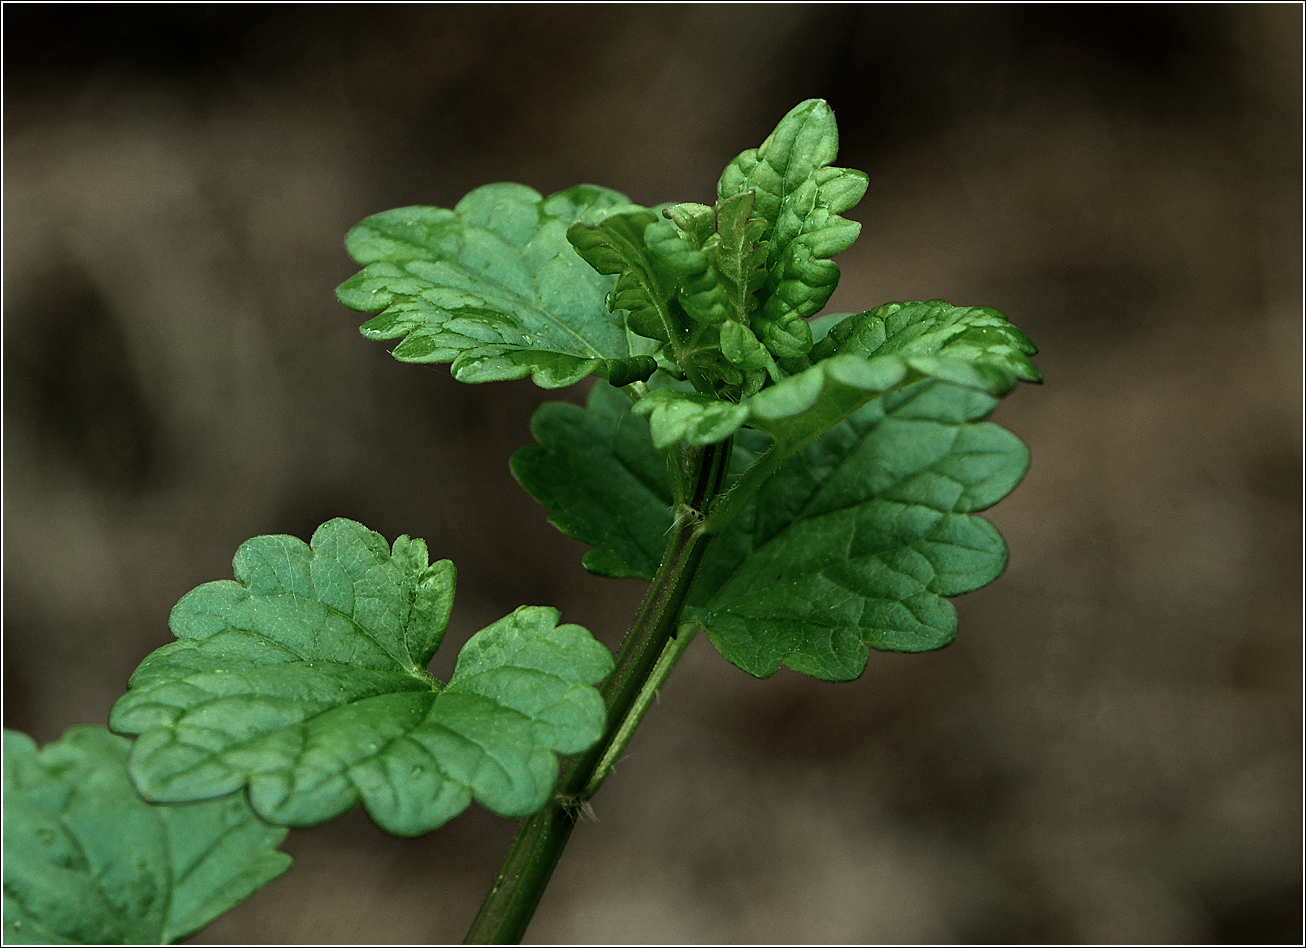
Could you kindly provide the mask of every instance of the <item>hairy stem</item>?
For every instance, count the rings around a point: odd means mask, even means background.
[[[599,764],[582,792],[583,798],[587,799],[592,796],[611,772],[648,709],[655,700],[661,687],[684,651],[695,637],[698,630],[697,623],[682,623],[675,634],[669,639],[631,708],[608,746]]]
[[[543,809],[523,823],[496,880],[464,940],[470,944],[510,944],[520,941],[578,818],[582,805],[601,783],[633,731],[655,691],[683,650],[669,645],[710,536],[705,528],[704,513],[720,490],[728,466],[732,443],[727,441],[685,451],[685,500],[676,504],[676,518],[664,557],[617,656],[615,670],[601,686],[608,722],[603,738],[588,752],[571,758],[564,764],[553,795]],[[661,661],[669,650],[670,661]]]
[[[738,516],[761,487],[778,469],[790,453],[781,453],[778,444],[772,443],[767,449],[735,482],[728,491],[718,496],[709,508],[704,524],[704,529],[711,534],[720,533]]]

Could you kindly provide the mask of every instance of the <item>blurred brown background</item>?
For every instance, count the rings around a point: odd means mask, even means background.
[[[4,7],[4,720],[46,742],[74,723],[101,722],[141,657],[166,641],[169,607],[194,584],[228,576],[235,546],[253,534],[310,532],[333,515],[423,538],[460,567],[459,597],[442,669],[470,633],[522,603],[555,605],[615,647],[641,596],[641,584],[586,576],[579,544],[557,534],[506,469],[535,405],[551,396],[528,382],[462,387],[441,368],[401,365],[356,333],[360,318],[334,303],[332,288],[355,270],[341,248],[345,229],[369,213],[414,202],[449,206],[476,184],[517,179],[547,193],[583,181],[616,187],[638,201],[709,200],[720,168],[804,97],[827,97],[841,122],[841,163],[870,173],[835,311],[931,297],[997,306],[1036,340],[1047,385],[1018,389],[995,416],[1032,447],[1028,479],[991,514],[1013,551],[1001,580],[958,601],[962,633],[948,650],[920,656],[875,655],[860,682],[831,686],[788,673],[756,682],[697,641],[567,852],[528,937],[543,942],[1074,942],[1299,941],[1301,932],[1301,6],[1231,6],[17,6]],[[422,840],[389,839],[358,813],[287,839],[297,867],[194,940],[218,942],[423,942],[461,939],[515,829],[478,808]]]

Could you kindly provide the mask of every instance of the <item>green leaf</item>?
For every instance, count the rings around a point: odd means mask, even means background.
[[[654,389],[635,404],[633,410],[637,416],[648,416],[653,446],[659,449],[665,449],[683,438],[691,445],[703,445],[723,440],[735,432],[749,418],[749,406],[716,399],[696,393],[670,389]]]
[[[858,203],[867,188],[867,177],[860,171],[830,167],[837,154],[838,138],[834,115],[825,101],[811,98],[792,109],[759,148],[744,151],[725,169],[717,187],[721,202],[751,190],[756,193],[754,215],[766,223],[758,238],[769,243],[763,306],[755,329],[778,360],[800,358],[811,348],[812,340],[804,320],[822,309],[838,282],[839,267],[828,259],[849,247],[858,237],[861,225],[838,216]]]
[[[701,445],[724,439],[745,423],[775,438],[781,459],[797,451],[871,400],[894,387],[928,377],[1003,395],[1019,380],[1042,381],[1028,355],[1037,351],[1028,338],[995,310],[984,307],[955,307],[940,301],[924,303],[889,304],[863,314],[824,317],[812,323],[821,340],[810,351],[817,364],[755,394],[742,407],[671,389],[652,391],[634,410],[652,418],[655,444],[662,448],[683,437],[688,444]]]
[[[825,680],[848,680],[862,674],[868,649],[919,651],[943,647],[956,635],[956,614],[943,597],[969,592],[995,579],[1006,562],[1006,548],[995,529],[973,513],[991,506],[1012,490],[1028,466],[1028,451],[1013,434],[982,420],[997,399],[977,389],[917,376],[915,381],[865,403],[779,467],[735,521],[711,541],[697,576],[686,616],[701,622],[724,657],[755,676],[770,676],[781,664]],[[587,413],[570,407],[568,438],[550,437],[546,451],[528,448],[534,469],[521,483],[553,511],[552,522],[562,525],[584,519],[586,531],[562,529],[594,546],[585,563],[621,558],[623,548],[617,540],[626,523],[671,524],[667,471],[650,444],[636,450],[637,439],[652,437],[624,397],[610,389],[594,398]],[[772,458],[776,443],[759,430],[737,430],[727,491],[762,457]],[[626,508],[613,505],[610,484],[617,469],[643,489],[626,495]],[[861,391],[857,374],[841,381],[837,370],[828,377],[836,399]],[[629,431],[619,466],[610,456],[613,432]],[[649,557],[640,570],[610,574],[652,576],[657,564]],[[898,359],[870,362],[848,357],[866,367],[902,365]],[[778,418],[774,430],[784,437],[784,418]],[[538,411],[552,416],[552,405]]]
[[[648,422],[630,412],[630,398],[607,384],[595,384],[585,409],[562,402],[546,403],[536,410],[530,428],[539,444],[521,448],[511,457],[510,470],[522,486],[552,513],[548,520],[565,534],[595,547],[584,556],[582,563],[588,571],[605,576],[651,579],[660,563],[672,525],[672,496],[663,460],[651,441]]]
[[[748,327],[754,306],[753,292],[763,282],[764,274],[758,270],[765,259],[765,245],[758,242],[765,223],[751,216],[755,193],[747,191],[723,202],[717,210],[702,205],[686,204],[668,206],[662,213],[674,223],[656,222],[649,224],[645,231],[645,240],[651,253],[668,269],[678,274],[680,288],[678,298],[685,311],[698,322],[718,326],[729,319]]]
[[[698,390],[736,396],[749,380],[722,356],[717,326],[729,317],[729,299],[705,252],[674,222],[661,219],[653,209],[633,207],[608,211],[589,222],[573,225],[567,235],[581,256],[600,273],[617,275],[617,282],[608,305],[628,312],[628,323],[633,331],[669,344],[677,366]],[[699,217],[686,204],[667,209],[688,219],[690,228],[698,227]],[[751,380],[754,391],[765,378],[761,375]]]
[[[654,445],[661,450],[683,438],[688,445],[703,445],[726,439],[747,423],[775,439],[780,460],[802,448],[872,399],[901,384],[910,376],[907,362],[889,356],[869,360],[850,355],[830,358],[797,375],[791,376],[761,391],[744,403],[736,404],[677,389],[654,389],[633,406],[634,413],[649,417]],[[940,360],[940,365],[951,369],[950,376],[962,376],[967,368]],[[918,378],[922,373],[913,371],[911,378]]]
[[[720,334],[722,353],[727,360],[743,369],[749,370],[766,369],[775,365],[769,353],[747,326],[735,321],[728,321],[721,327]]]
[[[1006,548],[996,529],[972,513],[992,505],[1014,488],[1028,466],[1028,452],[1015,436],[995,425],[977,422],[991,411],[997,399],[981,391],[925,378],[872,401],[790,459],[762,486],[753,503],[710,545],[686,615],[701,623],[725,658],[754,675],[766,678],[782,665],[827,681],[859,677],[866,663],[866,646],[880,650],[919,651],[943,647],[956,635],[956,612],[944,598],[976,589],[998,577],[1006,562]]]
[[[365,268],[336,290],[341,303],[360,312],[381,311],[361,327],[365,337],[380,340],[403,339],[392,354],[407,362],[451,362],[454,377],[467,383],[531,377],[542,388],[569,386],[592,372],[620,384],[647,377],[655,370],[655,345],[627,331],[623,315],[610,312],[605,301],[614,281],[595,272],[578,257],[566,239],[567,228],[576,222],[630,202],[617,192],[585,184],[546,198],[526,186],[505,183],[484,186],[467,194],[453,210],[431,207],[405,207],[371,216],[349,231],[346,242],[350,255]]]
[[[170,943],[191,934],[290,868],[291,857],[275,849],[287,832],[259,821],[241,795],[180,806],[151,806],[136,795],[126,771],[130,742],[98,727],[73,727],[58,741],[39,751],[27,735],[4,731],[4,944],[125,944]]]
[[[496,813],[517,818],[543,806],[558,774],[557,754],[581,753],[599,739],[605,722],[602,700],[593,686],[612,670],[611,654],[578,625],[557,625],[557,610],[524,606],[470,638],[446,687],[430,675],[426,666],[443,638],[453,601],[454,567],[447,559],[428,565],[425,542],[401,536],[389,549],[382,537],[351,521],[336,519],[317,529],[310,546],[290,536],[259,537],[242,545],[234,560],[235,581],[208,582],[184,596],[171,613],[170,626],[179,641],[159,649],[143,662],[110,716],[113,730],[141,736],[132,750],[130,772],[141,793],[155,801],[180,801],[226,795],[246,785],[257,814],[278,825],[306,826],[332,818],[360,801],[381,827],[399,835],[423,834],[461,813],[474,798]]]
[[[749,190],[723,200],[717,210],[717,238],[710,251],[712,261],[720,273],[725,284],[735,321],[748,326],[755,308],[754,292],[766,283],[766,276],[763,266],[767,258],[768,244],[765,240],[766,222],[754,215],[756,192]]]
[[[644,237],[649,253],[660,265],[662,269],[675,274],[676,297],[685,313],[698,323],[714,326],[719,325],[731,316],[730,300],[725,287],[707,255],[694,240],[672,221],[653,221],[646,227]]]
[[[1038,351],[1026,335],[1008,322],[1003,314],[989,307],[959,307],[940,300],[925,302],[890,303],[863,313],[829,320],[827,333],[811,350],[813,361],[844,353],[867,357],[891,355],[913,357],[913,363],[929,375],[948,368],[934,358],[938,357],[967,363],[975,368],[979,385],[998,395],[1007,392],[1019,381],[1042,382],[1041,375],[1028,357]]]
[[[551,511],[549,521],[567,535],[594,546],[581,560],[586,570],[603,576],[651,579],[659,566],[673,522],[672,488],[663,456],[653,445],[648,421],[633,412],[629,397],[600,382],[593,389],[586,409],[564,403],[546,403],[536,410],[531,427],[540,445],[521,448],[512,458],[511,467],[516,478],[533,497]],[[732,454],[730,478],[737,478],[765,448],[757,446],[758,432],[742,431]]]
[[[709,239],[716,229],[716,211],[713,207],[691,202],[667,205],[663,210],[663,215],[673,221],[686,234],[690,236],[696,246],[702,247]]]
[[[607,304],[615,311],[626,310],[631,331],[649,338],[680,345],[688,329],[669,305],[678,288],[678,274],[664,266],[659,258],[651,253],[645,242],[645,229],[659,221],[658,213],[651,209],[632,205],[603,215],[591,222],[573,224],[567,231],[567,238],[581,258],[600,274],[618,277]]]

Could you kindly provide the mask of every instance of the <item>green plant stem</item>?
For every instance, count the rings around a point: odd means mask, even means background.
[[[591,798],[612,770],[648,709],[656,699],[661,687],[684,651],[696,636],[698,629],[697,623],[682,623],[674,635],[668,640],[652,671],[610,744],[606,747],[604,756],[581,794],[584,799]]]
[[[727,492],[718,496],[709,508],[704,527],[710,534],[719,533],[735,519],[762,486],[789,456],[789,452],[781,453],[779,445],[773,442],[767,449],[736,481]]]
[[[705,527],[704,513],[719,492],[728,467],[732,441],[690,449],[683,454],[687,500],[677,504],[675,521],[664,557],[617,656],[615,669],[600,689],[608,718],[604,736],[590,751],[566,761],[552,796],[544,808],[524,821],[499,873],[464,941],[470,944],[512,944],[521,940],[586,800],[597,788],[626,743],[655,692],[683,650],[683,646],[668,656],[669,645],[710,536]]]

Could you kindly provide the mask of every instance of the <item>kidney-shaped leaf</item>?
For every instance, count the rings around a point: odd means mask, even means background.
[[[549,521],[565,534],[594,546],[583,558],[584,568],[600,576],[651,579],[660,563],[672,525],[671,491],[663,459],[650,440],[648,422],[630,413],[630,398],[611,386],[599,382],[590,393],[587,409],[555,401],[540,406],[532,417],[531,430],[539,444],[521,448],[511,457],[511,473],[537,500],[552,512]]]
[[[234,560],[236,580],[208,583],[187,594],[174,609],[169,623],[179,641],[158,650],[143,662],[110,716],[113,730],[139,735],[129,765],[137,786],[149,800],[177,801],[219,796],[248,784],[251,803],[258,815],[278,825],[305,826],[333,818],[360,800],[374,820],[390,833],[413,835],[431,830],[462,812],[474,798],[496,813],[517,818],[544,805],[558,773],[557,754],[579,753],[600,739],[604,724],[603,703],[594,685],[612,671],[612,655],[580,626],[559,624],[556,609],[524,606],[471,637],[447,686],[432,677],[426,667],[443,637],[453,600],[454,567],[448,560],[428,565],[424,541],[400,537],[390,549],[381,536],[351,521],[338,519],[320,526],[309,545],[288,536],[259,537],[242,545]]]
[[[126,769],[130,742],[99,727],[73,727],[58,741],[39,750],[28,736],[4,731],[4,944],[121,944],[170,943],[191,934],[290,868],[290,856],[275,849],[287,832],[259,821],[241,795],[177,806],[152,806],[141,799],[132,787]]]
[[[976,422],[991,411],[997,399],[974,389],[926,378],[872,402],[791,458],[761,488],[754,503],[708,549],[688,613],[706,628],[718,650],[735,665],[764,678],[782,665],[827,681],[858,678],[867,660],[866,647],[895,651],[920,651],[943,647],[956,635],[956,614],[945,598],[974,590],[997,578],[1006,564],[1006,547],[995,528],[971,512],[987,508],[1009,493],[1026,471],[1029,452],[1013,434],[993,424]]]
[[[1028,466],[1028,451],[1014,434],[982,420],[998,399],[972,386],[921,377],[868,400],[867,394],[894,383],[876,370],[829,377],[811,393],[783,393],[770,422],[778,438],[805,439],[809,421],[824,434],[799,449],[764,482],[754,500],[708,544],[685,615],[700,622],[724,657],[760,678],[774,673],[782,664],[826,681],[858,678],[867,662],[867,650],[920,651],[943,647],[956,635],[956,614],[945,598],[980,588],[998,576],[1006,563],[1006,548],[995,528],[974,513],[991,506],[1012,490]],[[631,563],[624,510],[634,510],[633,520],[670,524],[666,468],[647,442],[642,450],[623,444],[618,462],[614,432],[649,441],[649,430],[620,393],[597,387],[589,411],[543,405],[539,414],[567,416],[566,438],[539,424],[537,435],[546,435],[542,448],[529,449],[530,475],[518,479],[553,512],[551,520],[569,534],[596,546],[585,558],[585,565],[600,574],[651,576],[656,565],[646,553],[637,569],[616,573],[594,568],[592,563]],[[727,491],[755,461],[794,441],[777,442],[756,429],[737,430]],[[618,468],[624,481],[643,486],[616,507],[610,501]],[[822,405],[837,408],[844,399],[855,406],[825,430]],[[642,549],[652,551],[660,538],[649,534]],[[871,360],[884,368],[896,360]]]
[[[408,362],[452,362],[453,377],[468,383],[531,377],[546,389],[570,385],[592,372],[621,385],[654,372],[656,344],[627,331],[623,312],[611,313],[605,300],[615,281],[599,274],[579,258],[566,238],[567,227],[589,215],[629,203],[620,193],[593,186],[579,186],[546,198],[524,185],[506,183],[482,186],[467,194],[453,210],[424,206],[400,208],[368,217],[349,232],[346,242],[350,255],[366,268],[337,288],[341,303],[360,312],[382,311],[362,326],[363,335],[376,340],[403,339],[392,355]]]

